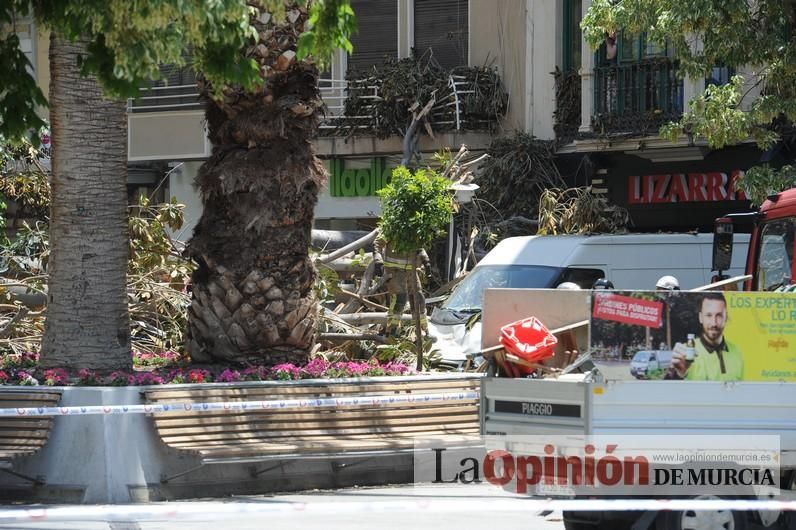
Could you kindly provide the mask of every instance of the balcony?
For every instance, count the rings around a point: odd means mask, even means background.
[[[664,123],[679,119],[683,111],[683,81],[677,77],[677,66],[675,62],[665,57],[644,59],[640,61],[615,65],[595,67],[593,80],[594,106],[591,118],[592,129],[596,134],[631,133],[642,135],[654,135]]]
[[[411,117],[409,106],[414,96],[383,98],[382,83],[376,76],[351,80],[333,79],[319,79],[319,87],[326,109],[319,126],[319,154],[328,155],[387,151],[400,152],[400,139]],[[175,80],[182,83],[145,88],[137,99],[128,99],[129,161],[164,160],[189,160],[206,158],[211,150],[204,131],[204,113],[194,78]],[[443,76],[438,82],[433,93],[435,100],[428,121],[435,135],[441,133],[481,135],[475,143],[488,143],[491,132],[505,113],[508,98],[496,72],[481,68],[461,68]],[[349,145],[352,138],[361,140],[354,149]],[[474,142],[472,135],[456,140]],[[370,139],[378,143],[365,147]]]
[[[381,82],[377,77],[367,77],[359,79],[344,80],[320,79],[319,83],[322,96],[327,106],[327,112],[320,125],[320,134],[328,136],[346,136],[369,135],[382,138],[403,135],[403,130],[410,120],[411,115],[407,109],[411,101],[407,98],[400,98],[400,102],[386,100],[382,97]],[[435,103],[431,109],[429,121],[435,133],[445,131],[488,131],[493,129],[502,116],[500,109],[505,109],[505,104],[484,99],[484,77],[479,78],[477,69],[467,69],[464,73],[453,73],[448,76],[446,82],[433,92]],[[399,126],[389,123],[387,119],[400,122]]]
[[[378,130],[382,109],[379,104],[385,102],[380,93],[380,81],[373,77],[348,81],[339,79],[319,79],[319,89],[328,109],[321,121],[321,134],[334,134],[342,129],[351,128],[345,134],[365,134]],[[444,86],[435,91],[436,102],[431,111],[432,123],[441,130],[489,130],[501,116],[492,116],[479,97],[483,78],[469,72],[464,74],[450,74]],[[154,86],[143,90],[138,98],[128,100],[128,112],[132,114],[156,112],[195,110],[201,109],[196,82],[192,83],[164,86]]]
[[[136,99],[129,99],[127,107],[129,113],[134,114],[138,113],[194,110],[198,110],[202,108],[199,100],[197,83],[170,86],[155,86],[141,90],[141,95]]]

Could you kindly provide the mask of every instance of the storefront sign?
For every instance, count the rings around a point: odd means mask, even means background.
[[[697,202],[747,200],[742,191],[735,191],[735,183],[744,173],[740,170],[735,170],[729,173],[717,172],[704,172],[632,176],[628,176],[628,205],[643,204]]]
[[[330,164],[330,194],[334,197],[363,197],[374,196],[378,190],[388,184],[391,178],[392,168],[387,168],[383,158],[372,158],[369,168],[346,169],[344,159],[331,159]]]

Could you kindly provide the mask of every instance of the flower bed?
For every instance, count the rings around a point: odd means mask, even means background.
[[[74,385],[81,386],[139,386],[169,384],[285,380],[411,375],[415,371],[403,363],[395,362],[381,363],[375,359],[367,361],[343,361],[333,362],[318,357],[303,366],[286,363],[271,367],[251,366],[244,369],[226,368],[215,370],[174,366],[180,357],[172,352],[160,354],[147,354],[142,363],[141,354],[134,353],[134,367],[149,370],[130,373],[118,370],[105,377],[91,370],[81,369],[74,373],[61,368],[43,370],[38,367],[39,354],[29,352],[20,354],[8,354],[0,357],[0,384],[30,386],[35,385],[58,386]]]

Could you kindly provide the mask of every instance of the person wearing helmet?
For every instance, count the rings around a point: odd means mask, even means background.
[[[563,282],[556,287],[556,289],[569,290],[579,290],[581,289],[579,285],[573,282]]]
[[[595,281],[591,289],[598,290],[611,290],[615,289],[613,283],[609,280],[605,278],[600,278]]]
[[[658,279],[656,283],[656,291],[675,291],[680,290],[679,282],[676,277],[669,275],[665,275]]]

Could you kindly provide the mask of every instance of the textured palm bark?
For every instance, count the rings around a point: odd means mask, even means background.
[[[96,78],[81,77],[77,63],[78,56],[85,53],[83,45],[52,36],[50,48],[50,117],[53,141],[49,276],[47,315],[42,345],[41,366],[87,368],[103,371],[131,368],[130,327],[126,290],[126,276],[128,257],[127,182],[127,123],[125,103],[105,99]]]
[[[319,190],[326,178],[326,169],[316,157],[310,139],[317,133],[318,117],[322,104],[317,85],[317,69],[311,61],[296,61],[294,49],[307,17],[305,7],[289,6],[286,20],[275,23],[267,13],[260,12],[252,19],[261,39],[244,53],[258,62],[266,84],[254,94],[235,86],[224,87],[222,100],[213,100],[211,87],[199,81],[205,101],[209,136],[214,146],[211,158],[201,167],[197,179],[204,207],[203,214],[188,245],[187,253],[199,265],[193,276],[193,298],[189,312],[188,351],[195,362],[229,362],[270,364],[305,360],[317,340],[318,306],[313,289],[316,271],[308,255],[314,209]]]

